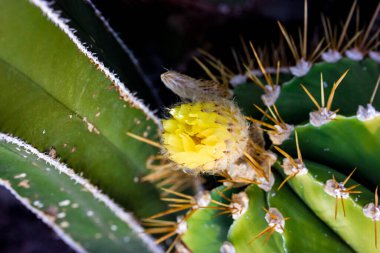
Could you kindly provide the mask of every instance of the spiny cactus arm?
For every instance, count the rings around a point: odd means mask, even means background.
[[[326,101],[334,82],[338,80],[345,71],[349,70],[348,74],[343,80],[334,97],[332,109],[339,109],[339,114],[350,116],[355,115],[359,105],[368,105],[378,77],[380,72],[380,64],[371,59],[367,58],[362,61],[355,61],[345,58],[335,63],[326,63],[326,62],[315,64],[305,76],[301,77],[296,77],[282,85],[281,92],[276,104],[283,119],[288,123],[296,124],[308,121],[310,112],[316,110],[315,106],[300,86],[301,83],[306,87],[319,103],[321,100],[321,88],[320,84],[321,74],[323,75],[323,80],[327,86],[324,90]],[[380,105],[380,96],[376,96],[373,105]]]
[[[249,185],[245,191],[249,198],[249,205],[248,209],[244,214],[234,221],[230,228],[228,235],[228,239],[233,245],[236,251],[240,253],[259,252],[265,253],[266,252],[287,252],[283,247],[283,241],[281,235],[277,233],[273,234],[269,240],[264,244],[265,237],[269,234],[257,237],[269,226],[265,219],[266,212],[265,212],[264,208],[268,208],[264,193],[260,188],[255,185]]]
[[[304,175],[296,176],[289,180],[289,184],[302,200],[312,209],[314,213],[332,229],[349,245],[357,252],[380,252],[380,249],[375,247],[375,240],[374,221],[363,213],[363,208],[368,204],[374,202],[374,194],[362,186],[351,188],[349,196],[342,198],[333,196],[326,191],[326,181],[335,179],[339,183],[343,183],[344,187],[347,189],[358,184],[355,181],[326,166],[306,161],[305,164],[308,169],[308,173]],[[283,170],[277,165],[275,166],[280,170]],[[334,191],[329,192],[334,194]]]
[[[37,0],[31,2],[5,0],[0,3],[0,21],[2,38],[0,42],[0,85],[1,89],[0,118],[0,131],[10,133],[26,140],[41,151],[46,151],[50,148],[71,167],[86,176],[122,205],[135,211],[138,216],[147,216],[157,211],[159,205],[158,195],[152,187],[138,183],[139,177],[145,173],[145,162],[149,156],[157,150],[129,137],[126,132],[132,132],[152,139],[156,138],[159,121],[147,108],[126,89],[118,78],[84,45],[67,24],[46,2]],[[28,38],[28,44],[19,38]],[[150,201],[138,201],[149,197]]]
[[[284,219],[289,219],[284,221],[284,227],[282,235],[287,252],[314,252],[316,249],[321,252],[353,252],[353,250],[344,242],[309,209],[294,193],[286,184],[278,190],[282,179],[276,175],[276,181],[271,191],[266,194],[269,210],[272,208],[276,208],[282,215]],[[302,238],[304,234],[306,236]]]
[[[0,109],[0,115],[1,129],[32,141],[35,147],[46,152],[50,151],[51,155],[61,158],[78,172],[83,174],[113,198],[126,207],[136,211],[137,215],[151,215],[160,204],[156,190],[151,186],[137,182],[139,177],[143,175],[141,168],[145,166],[145,161],[133,160],[127,157],[104,136],[96,133],[96,128],[86,123],[82,117],[66,107],[43,90],[28,78],[4,62],[0,62],[0,87],[4,92],[0,93],[1,104]],[[136,144],[134,139],[129,139],[128,144],[132,146]],[[141,198],[148,198],[152,201],[141,202]]]
[[[355,115],[358,105],[366,106],[370,101],[380,70],[380,65],[376,62],[368,58],[360,62],[355,61],[345,58],[335,63],[329,63],[323,62],[313,65],[310,72],[302,77],[294,77],[287,81],[281,83],[280,97],[275,101],[281,115],[287,123],[298,124],[308,120],[310,112],[316,109],[315,106],[301,87],[300,83],[306,87],[319,103],[321,100],[320,75],[323,75],[325,87],[324,93],[326,102],[333,84],[343,73],[349,69],[347,76],[339,87],[334,97],[332,109],[339,109],[339,113],[348,116]],[[245,115],[257,118],[262,115],[253,106],[254,103],[264,109],[264,106],[261,97],[264,91],[251,81],[240,85],[234,88],[235,100],[242,109]],[[373,103],[374,107],[379,104],[380,98],[375,95]]]
[[[216,253],[220,252],[220,248],[227,239],[228,230],[233,221],[230,216],[217,214],[224,211],[210,208],[198,208],[187,221],[187,232],[183,235],[182,239],[188,247],[193,253],[203,252],[206,248],[209,253],[215,252]],[[228,204],[219,193],[220,192],[231,198],[231,190],[225,191],[226,187],[220,186],[211,191],[211,199],[223,203]],[[211,202],[208,206],[216,208],[218,205]]]
[[[237,252],[308,252],[317,249],[338,252],[353,252],[350,248],[325,225],[294,195],[286,185],[282,187],[279,191],[275,190],[281,185],[278,176],[273,190],[267,193],[262,192],[255,186],[249,186],[246,191],[249,197],[249,207],[246,213],[242,215],[239,219],[235,220],[229,231],[229,237]],[[307,239],[300,239],[307,230]]]
[[[339,117],[335,120],[328,123],[320,127],[315,127],[309,124],[296,127],[299,138],[300,148],[302,152],[302,156],[306,159],[323,164],[328,165],[347,175],[356,167],[355,177],[360,178],[359,182],[369,187],[373,188],[380,183],[380,176],[379,172],[380,160],[378,153],[380,149],[380,117],[376,116],[373,120],[361,121],[355,117]],[[292,155],[296,155],[294,140],[291,136],[293,140],[289,140],[284,143],[284,149]]]
[[[0,184],[7,188],[23,204],[56,232],[58,236],[77,252],[163,252],[160,248],[156,246],[151,238],[143,233],[143,230],[131,214],[127,213],[93,185],[60,162],[39,151],[18,139],[0,133]]]

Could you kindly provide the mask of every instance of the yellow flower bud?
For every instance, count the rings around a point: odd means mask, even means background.
[[[162,142],[167,156],[173,161],[177,163],[180,167],[190,169],[196,172],[204,172],[213,173],[225,170],[236,162],[243,154],[248,142],[248,131],[249,125],[238,108],[233,102],[222,99],[217,101],[198,102],[182,104],[173,108],[169,112],[172,117],[163,121],[163,125],[164,131],[162,135]]]

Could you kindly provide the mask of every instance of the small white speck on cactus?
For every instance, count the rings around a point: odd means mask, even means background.
[[[293,125],[285,124],[284,126],[276,125],[274,125],[275,131],[268,132],[269,137],[273,144],[277,145],[281,145],[285,140],[289,139],[289,137],[293,131],[294,130],[294,126]]]
[[[367,104],[367,106],[366,107],[359,105],[359,106],[356,117],[361,121],[365,121],[373,119],[378,116],[380,115],[380,114],[371,104]]]
[[[357,48],[354,48],[347,50],[345,53],[346,56],[351,59],[355,61],[359,61],[363,60],[364,56],[364,54]]]
[[[177,219],[177,225],[176,232],[179,236],[180,235],[184,234],[187,230],[187,223],[183,216],[178,216]]]
[[[331,49],[326,50],[328,51],[322,53],[321,58],[325,61],[330,63],[334,63],[338,61],[342,58],[342,56],[339,51]]]
[[[286,175],[292,175],[296,174],[298,176],[304,175],[308,173],[308,169],[306,168],[305,164],[298,159],[294,159],[295,164],[287,158],[284,158],[283,161],[282,166]]]
[[[340,182],[338,183],[332,179],[330,179],[326,181],[324,188],[325,192],[331,196],[334,197],[346,199],[349,197],[349,193],[347,191],[346,193],[346,188],[345,188],[343,183]]]
[[[244,192],[240,192],[240,193],[232,195],[232,203],[230,203],[230,206],[232,210],[235,210],[232,213],[232,218],[235,220],[239,218],[248,210],[249,204],[249,199],[246,193]]]
[[[291,73],[295,76],[300,77],[306,75],[309,71],[312,66],[312,64],[310,62],[303,59],[300,59],[295,66],[289,68]]]
[[[380,221],[380,207],[379,205],[377,206],[376,207],[374,203],[369,203],[363,207],[363,212],[365,216],[373,220],[374,221]]]
[[[279,85],[266,85],[264,86],[265,92],[261,97],[262,100],[265,106],[270,106],[274,105],[278,98],[280,94],[281,89]]]
[[[232,243],[227,241],[225,241],[220,248],[220,253],[236,253],[236,251]]]
[[[380,52],[372,51],[370,51],[369,54],[370,58],[378,63],[380,63]]]
[[[234,87],[240,84],[247,82],[247,75],[239,74],[234,76],[229,80],[230,84]]]
[[[210,204],[211,200],[211,196],[209,191],[201,191],[203,192],[199,192],[195,197],[197,203],[197,207],[206,207]]]
[[[283,216],[280,211],[276,208],[270,208],[266,214],[265,216],[265,220],[267,221],[269,227],[270,227],[276,231],[277,232],[281,234],[284,232],[285,222],[285,220]]]
[[[336,113],[332,111],[327,110],[327,108],[320,108],[322,109],[317,111],[311,112],[309,113],[310,117],[310,124],[317,127],[321,126],[327,123],[336,118]]]
[[[258,178],[259,183],[258,186],[259,187],[265,191],[268,192],[271,190],[275,182],[275,178],[274,178],[273,174],[269,174],[269,178],[267,179],[266,179],[263,177]]]

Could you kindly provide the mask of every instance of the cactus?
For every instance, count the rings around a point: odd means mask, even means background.
[[[294,66],[280,67],[280,60],[273,69],[263,64],[268,61],[260,57],[254,45],[250,42],[251,58],[240,64],[246,71],[242,73],[235,73],[210,54],[202,52],[203,58],[196,60],[213,81],[196,80],[175,72],[169,72],[162,75],[162,80],[167,87],[186,101],[170,109],[170,116],[163,120],[162,149],[166,159],[175,163],[171,165],[173,170],[181,170],[190,175],[211,174],[215,183],[225,185],[214,189],[208,205],[201,204],[196,195],[188,206],[183,199],[164,196],[163,200],[169,202],[170,209],[148,218],[147,233],[152,232],[150,226],[159,226],[168,213],[172,214],[177,212],[180,217],[170,231],[162,230],[157,243],[175,235],[167,251],[175,249],[179,252],[294,252],[379,252],[377,227],[380,215],[377,188],[379,177],[377,156],[379,133],[378,114],[379,101],[376,94],[380,79],[380,65],[372,50],[378,46],[368,37],[375,18],[379,12],[379,5],[370,24],[346,42],[346,47],[342,44],[355,8],[355,2],[343,27],[341,38],[330,36],[330,24],[323,17],[328,45],[324,50],[322,40],[308,56],[307,23],[306,17],[299,50],[284,27],[279,23],[280,29],[295,59]],[[238,109],[224,94],[228,94],[227,80],[232,84],[235,100],[246,117],[242,120]],[[253,61],[257,62],[258,70],[251,69]],[[170,196],[180,196],[179,192],[170,191]],[[224,135],[220,125],[228,126]],[[221,219],[222,214],[233,218]],[[364,57],[355,58],[357,52]],[[248,45],[242,44],[246,51]],[[304,9],[307,13],[307,1]],[[246,129],[247,121],[251,125]],[[235,117],[229,115],[234,111]]]
[[[327,18],[323,16],[324,38],[310,50],[306,17],[298,46],[280,22],[279,27],[295,61],[287,62],[278,51],[260,52],[253,43],[242,45],[247,57],[236,72],[204,50],[196,60],[211,80],[199,80],[171,70],[161,75],[163,83],[183,100],[170,108],[167,118],[160,120],[131,92],[136,92],[146,100],[154,100],[156,94],[143,84],[141,70],[129,53],[128,49],[90,1],[60,2],[49,4],[42,0],[21,1],[2,0],[0,4],[0,89],[0,184],[7,189],[27,208],[49,226],[76,252],[164,252],[234,252],[379,252],[377,227],[380,216],[377,187],[380,181],[378,150],[380,146],[380,113],[376,111],[380,106],[380,97],[376,95],[380,80],[378,31],[374,25],[380,9],[379,4],[370,22],[350,35],[348,30],[357,7],[354,3],[337,36]],[[20,41],[20,36],[27,37],[29,42]]]

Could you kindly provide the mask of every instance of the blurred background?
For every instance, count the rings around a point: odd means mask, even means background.
[[[159,78],[160,74],[167,69],[174,70],[191,75],[197,78],[204,77],[204,74],[191,57],[199,56],[199,48],[207,51],[233,66],[232,48],[241,49],[241,36],[245,40],[250,40],[259,46],[264,46],[273,41],[277,43],[280,37],[277,21],[281,21],[291,33],[295,34],[302,25],[304,0],[153,0],[91,0],[116,31],[138,60],[151,89],[156,93],[154,100],[148,102],[152,108],[158,110],[179,100],[171,93],[165,89]],[[4,189],[0,188],[0,253],[17,253],[72,252],[64,243],[57,239],[53,232],[23,207]],[[339,24],[345,20],[353,1],[341,0],[315,0],[309,2],[309,33],[311,40],[314,33],[322,33],[321,12],[331,18],[333,24]],[[360,23],[368,23],[379,0],[362,0],[358,2],[360,10]],[[67,1],[80,1],[78,0],[63,0]],[[377,26],[380,21],[378,17]]]

